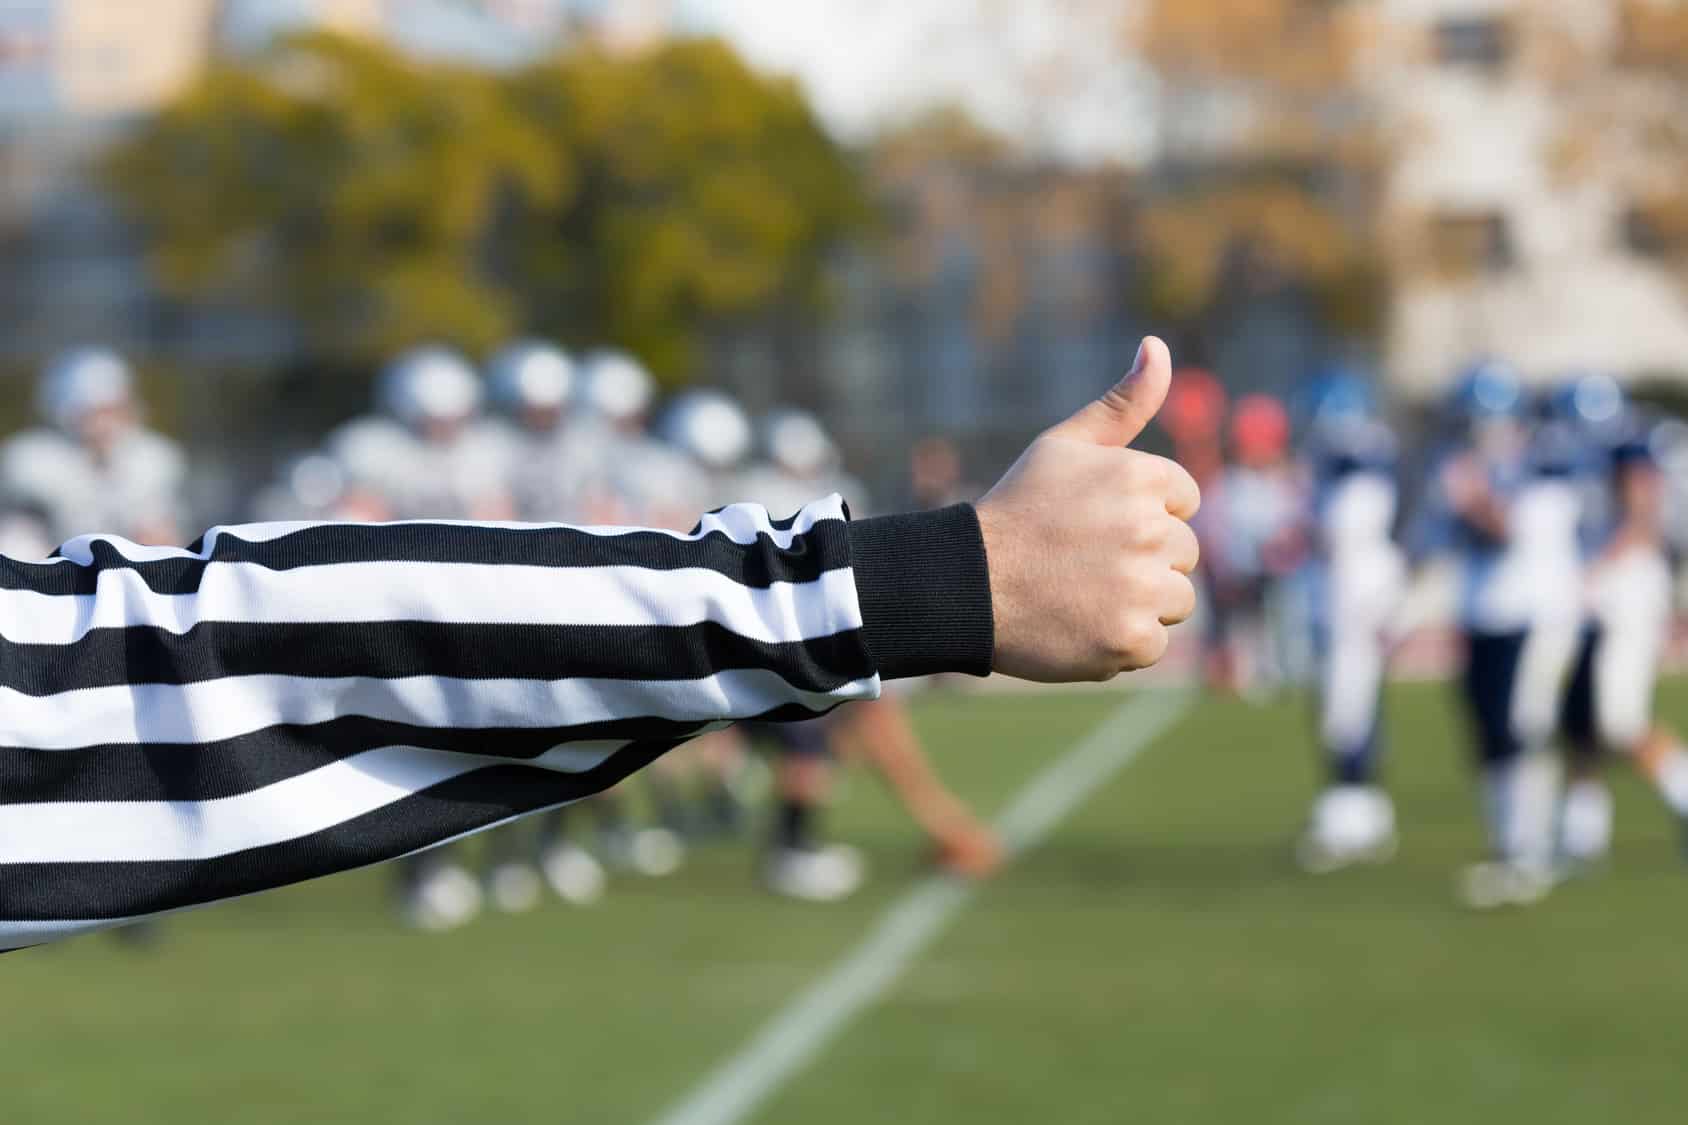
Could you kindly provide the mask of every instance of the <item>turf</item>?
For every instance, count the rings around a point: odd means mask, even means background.
[[[1451,874],[1479,845],[1458,731],[1443,688],[1412,686],[1392,694],[1389,723],[1405,847],[1392,867],[1313,880],[1297,875],[1286,858],[1315,776],[1299,706],[1208,701],[976,899],[913,972],[763,1110],[759,1122],[1414,1122],[1680,1121],[1688,1110],[1688,1054],[1680,1028],[1688,1002],[1688,879],[1674,825],[1627,779],[1618,785],[1621,837],[1611,866],[1531,911],[1473,918],[1452,906]],[[599,908],[494,918],[438,939],[400,934],[389,921],[383,873],[359,873],[171,920],[159,949],[137,953],[100,938],[0,958],[0,1119],[9,1122],[641,1122],[675,1099],[856,938],[919,873],[919,840],[869,780],[854,778],[833,818],[838,834],[866,846],[878,874],[870,890],[844,906],[810,909],[771,900],[755,889],[744,847],[714,848],[667,882],[622,880]],[[948,777],[968,796],[991,809],[1118,704],[1110,695],[930,699],[918,719]],[[1688,690],[1672,687],[1665,711],[1688,720]]]

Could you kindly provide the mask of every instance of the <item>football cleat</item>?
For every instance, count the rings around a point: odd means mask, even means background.
[[[504,913],[522,913],[532,910],[538,905],[543,890],[539,874],[528,864],[517,862],[498,863],[488,874],[486,881],[486,894],[494,908]]]
[[[605,892],[607,879],[604,869],[590,853],[575,844],[564,842],[547,848],[540,858],[540,870],[546,883],[558,897],[573,905],[587,905],[598,901]]]
[[[1296,859],[1303,870],[1313,874],[1325,874],[1354,866],[1386,863],[1393,859],[1398,849],[1394,808],[1387,794],[1371,786],[1337,786],[1320,795],[1314,806],[1310,825],[1297,844]]]
[[[466,925],[479,914],[482,904],[481,886],[468,871],[457,865],[444,865],[423,875],[405,895],[400,912],[409,928],[424,932],[444,932]]]
[[[857,849],[842,845],[832,845],[815,849],[775,848],[766,857],[763,876],[768,889],[781,896],[807,902],[835,902],[848,897],[857,891],[865,878],[865,865]]]

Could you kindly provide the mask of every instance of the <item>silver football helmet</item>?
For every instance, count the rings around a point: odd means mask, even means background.
[[[614,351],[599,351],[588,357],[585,366],[585,400],[595,412],[614,422],[623,423],[633,421],[647,412],[656,395],[655,381],[638,361],[625,353]]]
[[[451,421],[472,415],[479,407],[482,393],[480,382],[470,364],[453,350],[437,346],[426,346],[403,353],[389,364],[381,375],[377,391],[377,403],[384,412],[411,427],[421,427],[433,422]]]
[[[794,409],[779,409],[768,414],[762,421],[759,434],[763,453],[777,468],[794,475],[808,477],[820,475],[838,468],[839,450],[816,418],[808,412]]]
[[[487,364],[487,386],[489,397],[496,406],[513,413],[529,410],[562,410],[570,404],[576,391],[576,374],[574,361],[561,349],[543,341],[520,341],[502,348]]]
[[[664,412],[658,434],[711,471],[726,471],[741,463],[750,452],[753,441],[752,427],[744,411],[726,394],[712,390],[698,390],[684,393],[676,398]]]
[[[96,410],[127,405],[132,401],[133,383],[131,370],[125,360],[115,352],[102,348],[79,348],[60,355],[49,364],[43,374],[38,391],[38,407],[43,417],[61,430],[72,431],[82,418]]]

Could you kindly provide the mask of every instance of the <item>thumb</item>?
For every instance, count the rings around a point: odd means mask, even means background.
[[[1171,360],[1167,345],[1157,337],[1149,336],[1142,341],[1130,372],[1098,399],[1090,403],[1053,429],[1052,433],[1101,445],[1124,447],[1135,440],[1155,417],[1167,397],[1171,381]]]

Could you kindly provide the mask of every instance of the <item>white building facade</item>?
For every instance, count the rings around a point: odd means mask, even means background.
[[[1613,65],[1624,47],[1618,0],[1581,0],[1550,5],[1534,0],[1382,0],[1376,59],[1365,68],[1377,76],[1378,103],[1387,143],[1386,217],[1393,288],[1387,352],[1390,375],[1407,398],[1432,396],[1473,356],[1504,356],[1532,380],[1547,381],[1581,368],[1608,371],[1622,378],[1688,378],[1688,285],[1678,252],[1638,230],[1639,191],[1646,180],[1645,152],[1622,152],[1623,136],[1601,132],[1595,99],[1613,106],[1621,96],[1635,113],[1669,112],[1670,85],[1648,87],[1649,77]]]

